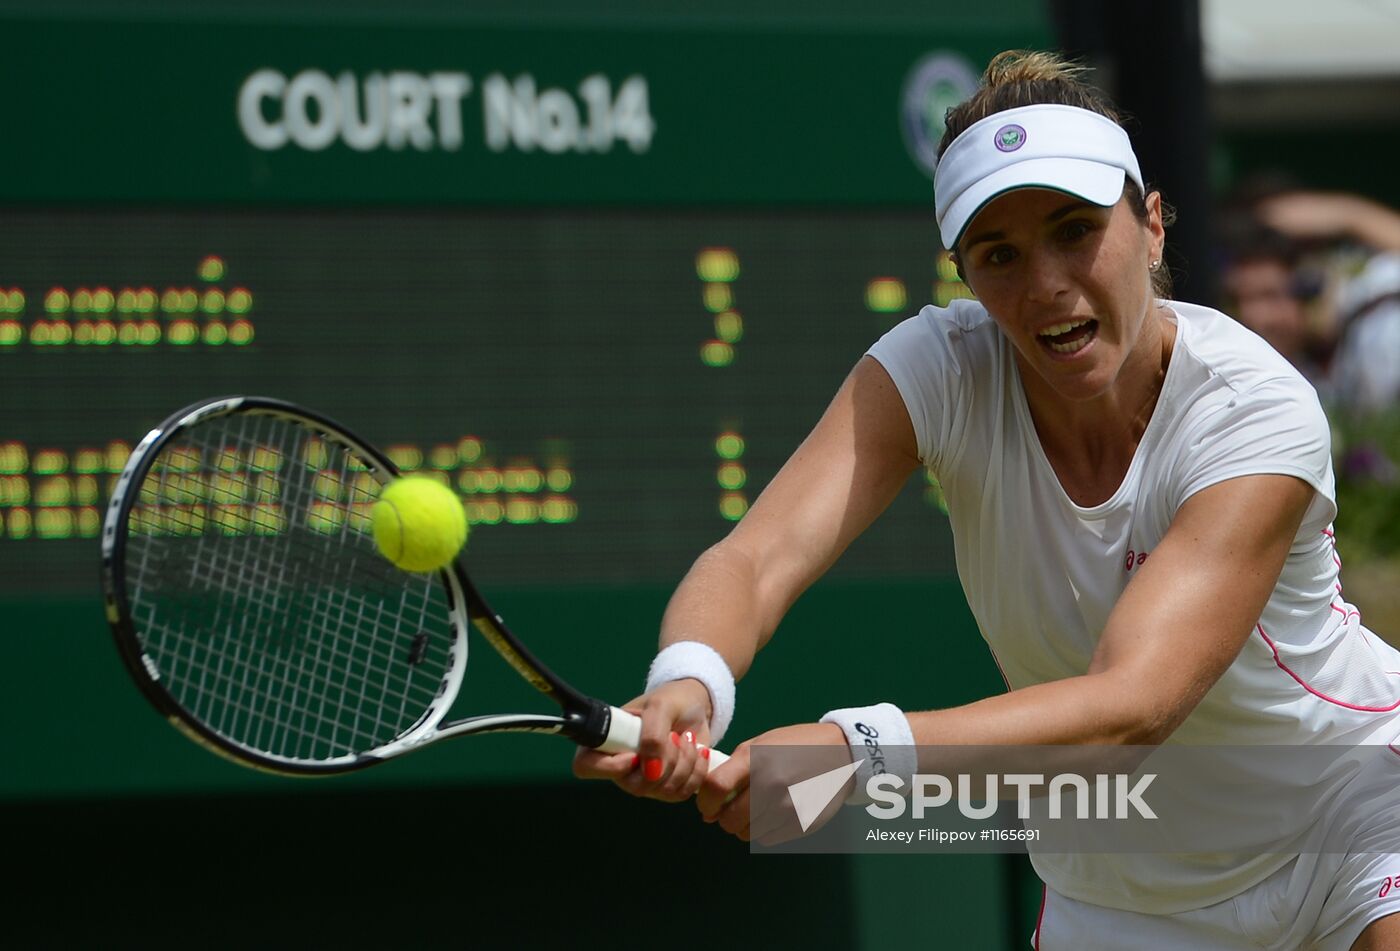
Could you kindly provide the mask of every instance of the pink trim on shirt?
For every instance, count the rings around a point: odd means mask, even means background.
[[[1276,665],[1293,679],[1308,692],[1321,699],[1347,709],[1362,712],[1389,712],[1400,709],[1400,699],[1388,706],[1382,707],[1365,706],[1353,704],[1331,697],[1319,691],[1307,683],[1293,671],[1282,661],[1275,643],[1267,634],[1261,624],[1257,624],[1256,629],[1269,647],[1273,654]]]
[[[1344,619],[1344,622],[1349,620],[1353,617],[1359,618],[1359,611],[1354,610],[1350,611],[1333,603],[1330,605],[1331,609],[1343,615]]]
[[[1324,528],[1320,532],[1329,539],[1331,544],[1331,555],[1335,565],[1339,570],[1339,574],[1342,566],[1340,558],[1336,550],[1336,539],[1333,531]],[[1342,586],[1339,578],[1335,585],[1338,594],[1342,594]]]
[[[1038,915],[1034,937],[1034,951],[1041,951],[1041,930],[1048,894],[1048,886],[1043,885],[1042,901]]]

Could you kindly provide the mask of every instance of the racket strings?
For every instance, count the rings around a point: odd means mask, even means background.
[[[435,577],[404,574],[381,559],[367,535],[366,515],[380,488],[377,479],[350,450],[294,421],[265,414],[237,413],[200,422],[166,445],[139,489],[141,501],[129,516],[128,592],[145,650],[169,692],[198,719],[229,740],[256,752],[305,762],[349,758],[390,742],[420,721],[441,694],[453,659],[451,609]],[[423,631],[431,635],[418,658],[412,649]]]
[[[246,695],[266,695],[278,716],[261,718],[251,739],[256,747],[304,757],[308,751],[277,744],[268,732],[293,730],[310,717],[319,727],[335,730],[338,720],[326,712],[331,694],[308,695],[305,703],[283,693],[301,683],[319,678],[329,685],[361,698],[355,710],[356,721],[363,719],[364,699],[370,696],[372,686],[382,686],[386,696],[399,696],[397,723],[402,721],[411,699],[421,709],[432,703],[438,691],[421,678],[416,684],[391,665],[376,662],[378,655],[365,656],[339,647],[338,633],[348,633],[352,639],[357,628],[317,623],[313,616],[306,649],[299,653],[295,675],[260,664],[253,683],[249,683],[250,667],[243,656],[252,638],[245,623],[228,637],[228,647],[222,647],[203,631],[191,638],[183,628],[167,625],[164,632],[177,650],[170,656],[187,659],[199,680],[192,682],[193,698],[187,705],[198,717],[224,734],[237,734],[240,728],[228,718],[236,713],[250,714],[241,698]],[[315,738],[316,731],[296,733],[303,740]],[[373,720],[376,727],[386,721],[381,715]],[[258,660],[265,663],[271,656],[264,652]],[[176,667],[172,672],[178,680],[180,672]],[[283,656],[284,665],[292,661]]]

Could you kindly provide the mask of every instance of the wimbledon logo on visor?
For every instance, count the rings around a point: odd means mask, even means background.
[[[1026,131],[1022,126],[1015,124],[1009,124],[999,129],[995,134],[995,144],[998,150],[1009,153],[1018,150],[1026,143]]]

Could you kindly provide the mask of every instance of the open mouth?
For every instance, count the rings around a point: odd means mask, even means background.
[[[1038,338],[1044,346],[1055,353],[1065,355],[1073,354],[1085,348],[1096,337],[1098,322],[1094,318],[1066,322],[1049,327],[1039,333]]]

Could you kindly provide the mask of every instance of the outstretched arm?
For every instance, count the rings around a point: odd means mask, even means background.
[[[905,406],[886,370],[873,358],[865,357],[858,363],[811,434],[793,454],[735,530],[700,557],[672,597],[662,622],[661,647],[682,640],[700,640],[718,649],[737,677],[742,676],[797,597],[829,568],[852,541],[886,508],[919,464],[913,431]]]
[[[1196,493],[1182,505],[1165,537],[1117,602],[1085,674],[1035,685],[958,707],[906,714],[919,747],[1101,744],[1150,745],[1162,742],[1181,724],[1238,655],[1268,601],[1315,490],[1291,475],[1254,475],[1228,480]],[[740,838],[763,837],[790,826],[790,815],[752,816],[748,791],[751,746],[759,744],[837,746],[845,756],[847,737],[838,727],[825,722],[777,729],[736,747],[732,761],[707,780],[696,799],[700,812]]]
[[[1280,475],[1253,475],[1224,481],[1196,493],[1181,506],[1167,534],[1115,605],[1086,674],[1024,688],[958,708],[912,714],[909,718],[918,744],[1157,744],[1174,732],[1241,651],[1273,591],[1314,490],[1299,478]]]
[[[661,624],[661,647],[681,641],[702,641],[720,654],[736,678],[742,677],[796,598],[832,564],[846,548],[893,499],[919,464],[914,431],[902,399],[885,369],[871,357],[863,357],[851,372],[817,425],[727,537],[700,556],[671,599]],[[634,769],[631,756],[581,751],[575,759],[575,773],[583,778],[612,778],[629,791],[671,799],[685,798],[697,789],[705,773],[687,744],[669,740],[672,733],[708,741],[709,695],[702,683],[687,679],[667,684],[625,706],[642,716],[641,763],[660,761],[649,780],[644,769]]]

